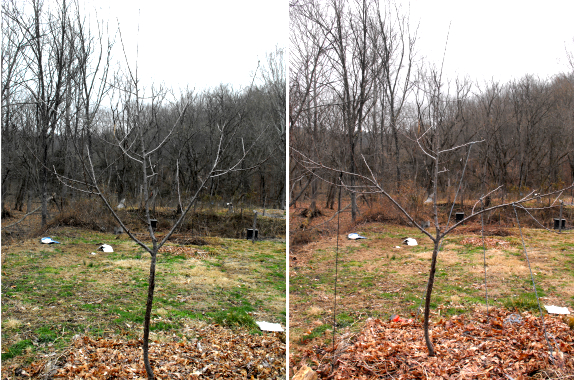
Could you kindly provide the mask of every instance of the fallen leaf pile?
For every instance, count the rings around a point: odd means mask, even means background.
[[[510,243],[507,241],[500,240],[492,238],[486,237],[485,238],[485,247],[488,248],[494,248],[498,247],[505,246],[509,247]],[[480,237],[469,237],[462,240],[460,244],[478,246],[483,246],[483,239]]]
[[[263,333],[263,335],[252,335],[247,332],[234,331],[217,326],[208,326],[197,333],[202,338],[183,342],[151,342],[149,348],[151,364],[157,379],[285,379],[285,341],[278,333]],[[60,360],[59,368],[53,372],[53,378],[78,379],[147,379],[143,361],[141,340],[124,341],[112,339],[92,339],[88,337],[82,337],[75,340],[69,353]],[[42,373],[46,363],[37,362],[23,372],[35,377]]]
[[[330,344],[307,351],[302,363],[310,359],[321,378],[346,379],[354,378],[363,379],[484,379],[573,378],[573,332],[558,316],[545,316],[545,327],[553,352],[554,364],[550,360],[549,348],[541,326],[541,319],[526,312],[519,314],[499,309],[490,311],[489,317],[479,312],[469,315],[461,315],[442,320],[433,325],[430,332],[436,353],[436,357],[429,357],[423,334],[422,322],[404,323],[369,319],[365,327],[352,343],[346,345],[341,342],[336,347],[336,362],[333,372],[331,365],[334,355]]]

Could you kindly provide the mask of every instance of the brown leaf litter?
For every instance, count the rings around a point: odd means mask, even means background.
[[[429,357],[423,335],[422,322],[399,323],[377,319],[368,319],[365,328],[350,342],[339,341],[335,350],[335,365],[332,370],[334,354],[330,343],[307,351],[300,363],[291,363],[294,373],[303,364],[313,362],[313,367],[322,379],[486,379],[499,378],[516,380],[534,378],[572,378],[574,365],[573,332],[560,317],[547,315],[544,319],[549,344],[543,332],[540,317],[532,315],[527,312],[519,313],[502,309],[491,309],[488,317],[483,309],[471,315],[459,315],[444,319],[433,325],[430,332],[436,353],[436,357]],[[550,360],[549,345],[554,353]]]
[[[285,334],[265,332],[261,335],[253,335],[246,331],[234,331],[218,326],[210,325],[198,331],[199,339],[177,342],[151,342],[149,347],[151,365],[157,380],[166,379],[285,379]],[[119,339],[94,339],[85,336],[76,339],[66,354],[61,357],[56,366],[45,361],[34,362],[29,367],[17,369],[10,374],[3,374],[2,379],[21,378],[52,378],[79,379],[147,379],[143,361],[141,340],[124,341]],[[11,377],[15,372],[19,377]]]
[[[509,242],[503,240],[487,237],[483,239],[480,237],[467,237],[461,241],[461,244],[466,245],[470,245],[478,247],[485,245],[487,249],[499,247],[504,247],[508,248],[511,246]]]

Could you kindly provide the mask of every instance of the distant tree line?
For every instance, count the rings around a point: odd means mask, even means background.
[[[441,166],[446,169],[438,177],[439,196],[452,195],[464,168],[469,148],[469,158],[463,191],[476,193],[502,185],[504,192],[524,193],[535,189],[544,192],[573,183],[574,137],[574,82],[572,62],[567,70],[550,78],[539,78],[530,74],[504,84],[495,81],[476,85],[467,79],[444,80],[449,74],[419,58],[416,51],[417,31],[401,8],[387,2],[333,0],[328,2],[313,1],[303,2],[294,1],[290,5],[290,101],[289,105],[290,149],[290,205],[306,198],[314,209],[319,193],[328,206],[333,207],[338,172],[321,172],[320,165],[312,165],[308,160],[349,173],[373,176],[390,191],[399,194],[432,194],[434,161],[425,152],[437,147],[443,151]],[[356,193],[349,192],[354,219],[357,209]],[[355,185],[356,177],[348,175],[344,180],[352,189]],[[475,141],[461,149],[451,149]]]
[[[152,87],[134,96],[135,87],[124,79],[129,68],[112,66],[112,46],[120,43],[119,34],[112,36],[105,21],[89,24],[88,17],[76,2],[59,1],[45,2],[34,0],[23,2],[13,0],[2,2],[2,157],[1,166],[2,208],[30,210],[32,201],[42,200],[42,223],[46,223],[48,201],[55,201],[62,209],[70,199],[90,196],[60,183],[54,173],[72,178],[93,167],[101,187],[121,201],[137,205],[143,199],[140,168],[125,154],[134,142],[133,124],[146,125],[146,132],[142,136],[150,146],[160,143],[171,132],[169,141],[149,157],[154,164],[150,191],[155,204],[178,208],[181,204],[178,200],[195,191],[218,150],[218,144],[226,144],[223,150],[232,156],[235,149],[250,149],[240,169],[226,176],[212,178],[202,197],[207,202],[242,202],[248,205],[265,205],[271,207],[282,207],[285,203],[285,70],[281,48],[269,54],[256,71],[253,85],[237,91],[226,84],[207,90],[198,92],[188,90],[176,95],[172,89]],[[231,163],[233,158],[220,157],[224,165]],[[224,140],[216,138],[225,124]],[[170,129],[177,120],[177,127],[172,133]],[[89,151],[92,162],[87,162]],[[139,105],[134,99],[143,99]]]

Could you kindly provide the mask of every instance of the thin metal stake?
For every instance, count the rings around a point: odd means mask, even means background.
[[[340,172],[340,176],[339,178],[340,182],[338,200],[338,213],[337,224],[336,247],[335,267],[334,290],[334,296],[333,319],[333,325],[332,348],[333,355],[332,366],[332,371],[334,370],[336,359],[335,345],[336,329],[336,317],[337,295],[337,290],[338,268],[338,262],[339,240],[340,221],[341,201],[342,177],[343,172]]]
[[[485,296],[487,312],[487,318],[489,318],[488,294],[487,289],[487,277],[486,256],[486,248],[485,244],[484,227],[484,215],[482,211],[481,216],[481,230],[482,236],[483,250],[484,272],[485,292]],[[482,210],[484,210],[484,206],[483,199],[481,199],[481,204]]]
[[[515,213],[518,226],[522,242],[524,252],[528,265],[533,286],[534,291],[536,298],[539,310],[544,333],[548,346],[550,354],[550,361],[555,365],[555,361],[553,355],[553,351],[547,335],[542,310],[540,306],[540,302],[537,291],[534,279],[526,249],[521,227],[517,212],[515,203],[513,203],[513,208]]]
[[[559,221],[559,233],[561,233],[562,229],[562,214],[563,206],[563,202],[561,199],[560,204]]]

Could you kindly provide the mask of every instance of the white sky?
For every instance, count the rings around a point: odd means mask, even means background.
[[[140,78],[146,86],[163,83],[175,90],[189,86],[198,90],[223,84],[230,84],[237,89],[248,86],[259,59],[264,64],[266,54],[278,47],[287,47],[288,29],[288,0],[200,1],[165,0],[84,0],[88,9],[98,8],[99,17],[109,19],[111,29],[115,29],[119,19],[132,68],[136,62],[135,46],[139,45],[138,62]],[[481,84],[492,79],[503,83],[530,73],[545,78],[567,70],[566,45],[573,51],[575,0],[552,0],[533,2],[501,0],[466,1],[446,0],[397,0],[403,8],[411,7],[412,27],[419,23],[417,50],[430,61],[440,66],[450,22],[451,26],[444,67],[445,76],[450,79],[466,76]],[[121,59],[121,51],[117,48],[115,58]]]
[[[543,79],[568,70],[565,46],[573,52],[575,1],[569,0],[524,1],[492,0],[474,1],[430,0],[403,0],[402,7],[407,8],[410,2],[412,25],[420,22],[417,52],[427,57],[439,67],[442,59],[450,21],[451,25],[444,66],[444,75],[450,79],[467,76],[473,81],[478,81],[481,87],[485,81],[495,80],[504,83],[528,74],[533,74]]]
[[[264,65],[267,53],[274,51],[276,46],[286,47],[288,24],[288,1],[252,0],[235,1],[231,0],[217,1],[148,0],[144,1],[122,0],[83,0],[86,10],[92,12],[96,7],[99,19],[108,19],[111,32],[117,29],[117,19],[119,20],[123,38],[131,65],[135,68],[136,56],[136,46],[138,46],[138,66],[139,76],[144,86],[163,84],[177,91],[188,86],[199,91],[217,86],[222,83],[232,85],[235,90],[249,86],[259,61]],[[117,38],[117,48],[114,53],[114,62],[124,58]]]

